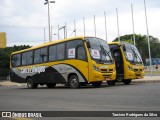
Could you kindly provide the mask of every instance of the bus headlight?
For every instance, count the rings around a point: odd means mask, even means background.
[[[133,71],[132,66],[131,68],[128,64],[128,69],[132,71]]]
[[[93,64],[92,66],[94,70],[98,71],[99,73],[100,71],[100,69]]]

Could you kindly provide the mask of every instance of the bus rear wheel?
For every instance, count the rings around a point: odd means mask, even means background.
[[[101,86],[102,82],[103,81],[99,81],[97,82],[93,82],[92,85],[97,88]]]
[[[54,88],[56,85],[56,83],[48,83],[46,84],[48,88]]]
[[[131,79],[126,79],[128,80],[123,80],[123,82],[125,85],[129,85],[131,83]]]
[[[38,87],[38,84],[33,82],[32,78],[28,78],[27,81],[27,86],[29,89],[33,89]]]
[[[109,80],[111,81],[107,81],[107,84],[110,86],[114,86],[116,82],[116,80]]]
[[[75,89],[80,87],[80,85],[78,77],[76,75],[72,75],[69,79],[69,84],[71,88]]]

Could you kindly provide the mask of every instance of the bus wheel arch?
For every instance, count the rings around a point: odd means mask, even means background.
[[[27,76],[26,80],[27,86],[29,89],[34,89],[38,87],[38,84],[36,82],[35,84],[33,80],[32,77],[28,76]]]
[[[99,88],[101,86],[102,82],[103,81],[100,81],[96,82],[92,82],[92,86],[96,88]]]
[[[74,73],[70,73],[68,76],[68,84],[69,84],[71,88],[75,89],[80,87],[80,83],[79,80],[78,75]]]

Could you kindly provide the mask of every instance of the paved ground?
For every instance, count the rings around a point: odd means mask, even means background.
[[[36,89],[28,89],[23,86],[0,86],[0,110],[7,111],[159,111],[160,109],[160,92],[159,94],[160,88],[160,83],[132,83],[131,85],[127,85],[119,84],[113,87],[109,87],[105,85],[100,88],[93,88],[92,86],[88,86],[83,88],[77,89],[71,89],[67,87],[60,87],[60,86],[56,88],[50,89],[43,87]],[[107,118],[87,118],[87,120],[102,120]],[[81,118],[67,118],[67,120],[84,120]],[[124,118],[122,120],[134,120],[137,118]],[[150,120],[151,118],[140,118],[140,120]],[[121,120],[121,118],[111,118],[114,120]],[[65,119],[63,118],[57,118],[55,119],[61,120]],[[151,119],[154,120],[158,120],[157,118],[153,118]],[[54,118],[46,118],[51,120]]]
[[[109,110],[113,111],[118,110],[153,110],[160,110],[160,92],[159,94],[160,88],[160,83],[132,83],[131,85],[127,85],[119,84],[113,87],[103,86],[100,88],[93,88],[92,86],[88,86],[83,88],[77,89],[72,89],[65,87],[59,87],[51,89],[45,88],[47,87],[43,87],[36,89],[28,89],[23,86],[20,87],[16,86],[9,86],[11,87],[1,86],[0,89],[0,95],[1,97],[0,102],[0,106],[1,110],[51,110],[55,111],[70,110],[96,110],[100,111],[101,110]]]
[[[55,88],[51,89],[44,87],[40,87],[37,89],[27,89],[25,84],[21,84],[13,83],[6,81],[0,83],[0,110],[7,111],[160,111],[160,92],[159,94],[160,88],[160,76],[149,77],[149,76],[142,79],[135,80],[129,85],[123,85],[123,83],[119,83],[112,87],[110,87],[105,84],[100,88],[94,88],[91,86],[83,87],[79,89],[72,89],[68,87],[59,86]],[[89,120],[101,120],[105,118],[86,118]],[[73,120],[80,120],[83,118],[67,118],[68,120],[72,119]],[[151,118],[140,118],[140,120],[150,120]],[[124,120],[137,119],[135,118],[122,118]],[[58,120],[62,120],[64,118],[57,118]],[[152,120],[158,119],[153,117]],[[119,117],[117,120],[122,120]],[[49,119],[54,119],[52,118],[46,118]]]

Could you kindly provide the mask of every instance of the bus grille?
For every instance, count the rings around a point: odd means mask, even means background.
[[[140,72],[138,71],[142,72],[144,70],[140,69],[134,69],[134,72]]]
[[[109,78],[112,76],[110,75],[103,75],[104,79]]]
[[[101,73],[112,73],[113,71],[113,69],[101,69]]]
[[[114,69],[101,69],[101,73],[103,73],[104,80],[105,79],[109,78],[113,75],[110,73],[113,73]]]

